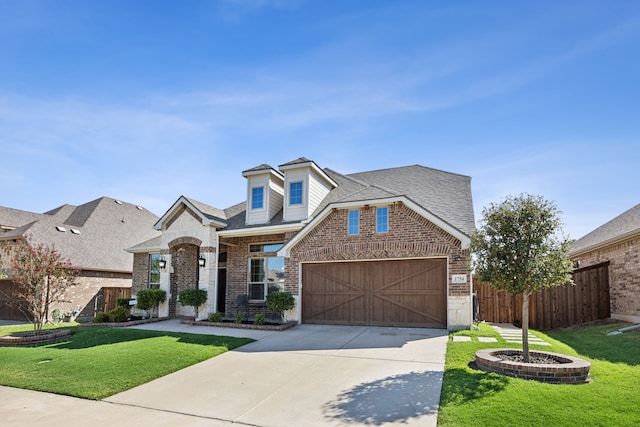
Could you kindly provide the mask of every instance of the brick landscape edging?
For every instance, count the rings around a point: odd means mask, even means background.
[[[39,335],[29,335],[25,336],[15,335],[10,335],[0,336],[0,346],[12,347],[17,346],[24,346],[29,345],[50,343],[59,341],[71,335],[71,332],[68,328],[54,332],[48,331],[43,331],[43,334]]]
[[[477,350],[475,363],[480,369],[517,378],[533,380],[547,383],[566,384],[581,384],[590,381],[589,370],[590,372],[591,364],[585,360],[571,356],[541,351],[531,351],[530,355],[550,356],[563,363],[557,364],[544,364],[526,363],[503,360],[494,355],[499,354],[516,355],[522,353],[522,350],[510,348],[491,349]]]
[[[82,323],[78,324],[78,327],[127,327],[132,326],[149,323],[153,323],[168,320],[171,318],[167,317],[161,317],[158,318],[139,320],[123,322],[113,322],[91,323]]]
[[[221,322],[198,321],[188,320],[182,320],[181,323],[186,324],[197,326],[208,326],[228,328],[246,329],[257,330],[278,331],[282,331],[293,327],[297,325],[297,321],[289,322],[279,325],[267,325],[245,324],[241,323]]]

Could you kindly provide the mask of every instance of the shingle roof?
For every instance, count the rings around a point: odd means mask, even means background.
[[[623,237],[629,235],[640,233],[640,203],[610,221],[606,223],[574,242],[572,246],[571,253],[582,252],[586,250],[599,247]]]
[[[133,255],[124,251],[125,248],[159,235],[152,227],[157,220],[156,216],[141,207],[106,197],[98,199],[79,206],[64,205],[44,214],[37,214],[37,219],[14,230],[0,234],[0,240],[8,240],[18,238],[26,234],[31,236],[33,243],[53,244],[64,257],[68,259],[77,267],[90,270],[121,271],[128,272],[132,271]],[[62,227],[65,231],[60,231],[55,227]]]
[[[39,219],[43,214],[34,213],[21,210],[4,207],[0,206],[0,227],[7,229],[14,229],[31,222]]]
[[[417,165],[343,175],[330,169],[322,170],[339,185],[332,189],[312,215],[312,218],[316,216],[329,204],[343,202],[355,202],[401,196],[405,196],[423,208],[468,236],[474,231],[475,224],[471,190],[471,178],[466,176]],[[227,221],[227,230],[261,227],[267,225],[271,226],[284,224],[282,211],[278,212],[268,224],[246,226],[245,221],[245,203],[240,203],[225,210]],[[300,158],[284,165],[308,162],[308,159]]]
[[[473,232],[475,225],[471,188],[471,177],[430,168],[419,165],[414,165],[350,174],[341,176],[348,180],[342,179],[338,188],[333,190],[318,209],[322,209],[329,203],[349,201],[355,201],[396,196],[405,196],[420,206],[459,230],[468,236]],[[334,180],[339,181],[338,173],[330,170],[326,170]],[[337,191],[344,184],[348,184],[341,191]],[[340,194],[346,191],[352,190],[350,194]]]

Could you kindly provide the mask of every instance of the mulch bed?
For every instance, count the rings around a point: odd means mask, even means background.
[[[529,363],[534,364],[558,364],[569,363],[567,362],[563,362],[551,356],[542,355],[538,354],[530,354]],[[502,360],[506,360],[521,363],[525,363],[524,359],[522,354],[495,354],[494,356]]]
[[[260,325],[244,323],[224,322],[195,321],[191,320],[182,320],[181,323],[184,324],[188,324],[196,326],[210,326],[227,328],[246,329],[257,330],[278,331],[282,331],[293,327],[297,325],[297,322],[293,321],[282,324],[268,324]]]

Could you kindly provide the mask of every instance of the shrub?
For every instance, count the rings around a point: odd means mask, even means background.
[[[152,317],[153,311],[157,309],[160,303],[163,303],[166,299],[166,291],[159,289],[146,289],[137,292],[137,302],[136,306],[140,309],[147,311],[151,311],[151,315],[148,317]]]
[[[56,308],[53,312],[52,314],[52,318],[54,323],[59,323],[61,320],[61,314],[60,309]]]
[[[129,301],[130,303],[130,298],[117,298],[116,301],[116,307],[123,307],[128,309],[130,306]]]
[[[258,325],[264,325],[265,321],[265,316],[262,314],[256,314],[255,319],[255,324]]]
[[[92,321],[94,323],[102,323],[109,322],[110,320],[109,314],[104,312],[98,312]]]
[[[218,323],[222,322],[222,314],[219,312],[214,312],[209,314],[209,321],[212,322]]]
[[[198,307],[205,303],[207,299],[208,294],[206,290],[202,289],[185,289],[179,293],[180,303],[184,306],[194,306],[196,313],[196,319],[198,316]]]
[[[237,313],[236,316],[235,322],[238,323],[242,323],[243,321],[243,314],[241,313]]]
[[[109,311],[108,315],[110,323],[111,322],[126,322],[129,315],[129,310],[123,307],[116,307],[116,308],[110,311]]]
[[[295,307],[295,300],[293,296],[290,292],[286,291],[282,291],[280,292],[273,292],[268,294],[266,298],[266,304],[269,309],[276,312],[280,314],[284,321],[284,312],[291,309]]]

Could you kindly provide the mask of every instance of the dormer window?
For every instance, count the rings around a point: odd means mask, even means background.
[[[296,182],[291,182],[289,190],[289,205],[299,205],[303,204],[303,182],[300,181]]]
[[[252,188],[251,195],[251,209],[263,209],[264,207],[264,187],[254,187],[256,188]]]

